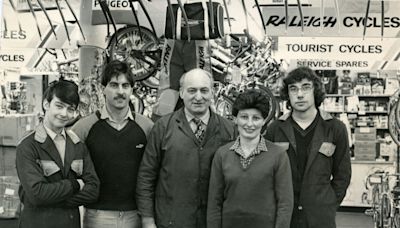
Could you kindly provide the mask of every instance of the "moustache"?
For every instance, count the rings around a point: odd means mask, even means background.
[[[113,99],[124,99],[125,101],[126,97],[127,96],[122,95],[118,95]]]

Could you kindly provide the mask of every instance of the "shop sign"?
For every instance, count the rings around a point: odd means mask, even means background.
[[[296,66],[308,66],[312,68],[325,69],[336,69],[340,68],[347,69],[379,69],[385,61],[386,63],[385,67],[393,66],[392,63],[398,60],[400,53],[400,40],[393,38],[386,38],[382,40],[378,38],[370,38],[366,39],[356,38],[343,38],[339,39],[332,37],[309,38],[305,37],[278,37],[278,49],[274,54],[274,58],[279,59],[284,59],[288,61],[294,61]]]
[[[29,60],[31,56],[33,51],[32,50],[26,51],[28,50],[18,49],[0,49],[0,65],[3,67],[16,67],[20,68],[25,66]]]
[[[337,8],[334,4],[335,1],[328,1],[310,0],[306,2],[301,1],[303,17],[302,21],[298,8],[297,1],[289,1],[288,14],[286,19],[284,3],[283,0],[268,0],[260,2],[268,36],[269,35],[276,36],[309,36],[358,37],[400,37],[400,17],[398,13],[400,9],[400,1],[384,1],[383,13],[382,14],[381,1],[371,1],[368,17],[366,17],[367,0],[355,0],[351,1],[339,0]],[[364,25],[366,22],[367,27],[364,35]],[[304,32],[301,27],[303,23]],[[325,5],[320,5],[322,1]]]
[[[131,11],[129,0],[106,0],[106,2],[110,10],[126,10]],[[92,9],[95,10],[101,10],[100,4],[98,0],[93,0],[92,3]],[[138,2],[133,2],[133,4],[136,11],[138,8]]]

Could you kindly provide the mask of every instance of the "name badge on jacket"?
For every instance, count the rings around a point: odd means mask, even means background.
[[[323,154],[328,157],[331,157],[334,153],[336,147],[337,146],[330,142],[323,142],[319,150],[319,152]]]

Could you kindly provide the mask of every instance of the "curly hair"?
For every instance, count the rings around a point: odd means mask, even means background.
[[[314,71],[308,67],[306,67],[302,66],[295,69],[288,73],[287,78],[286,76],[283,80],[283,87],[281,88],[280,95],[282,100],[289,101],[289,94],[288,89],[289,85],[302,81],[303,79],[307,79],[313,83],[314,91],[315,106],[318,108],[321,104],[323,101],[325,97],[325,90],[323,85],[320,79]],[[287,102],[288,105],[290,105],[290,102]]]
[[[124,75],[129,83],[133,88],[134,84],[134,77],[129,66],[126,62],[124,62],[117,60],[113,60],[107,64],[101,76],[101,83],[103,86],[107,86],[107,85],[111,80],[114,77],[116,77],[122,74]]]
[[[260,90],[256,89],[251,89],[245,91],[238,96],[235,101],[232,108],[232,112],[233,116],[237,117],[237,115],[240,110],[249,109],[256,109],[260,111],[263,117],[263,118],[267,118],[270,110],[269,99],[268,95]]]

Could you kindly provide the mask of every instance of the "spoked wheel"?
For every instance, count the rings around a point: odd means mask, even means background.
[[[397,145],[400,145],[399,134],[399,122],[397,122],[396,117],[396,113],[399,108],[398,106],[399,106],[398,102],[396,102],[395,107],[392,107],[389,114],[389,119],[388,124],[389,132],[392,138]]]
[[[140,26],[142,37],[139,34],[139,26],[130,26],[121,29],[116,32],[110,40],[108,48],[111,60],[115,60],[126,61],[130,66],[132,72],[135,77],[135,80],[143,80],[155,74],[160,64],[161,56],[161,50],[159,47],[159,41],[152,31]]]
[[[400,228],[400,213],[399,209],[395,209],[394,215],[393,215],[392,219],[391,228]]]
[[[391,207],[390,200],[387,195],[384,194],[382,197],[381,202],[381,220],[382,228],[386,224],[390,223],[390,217]]]

